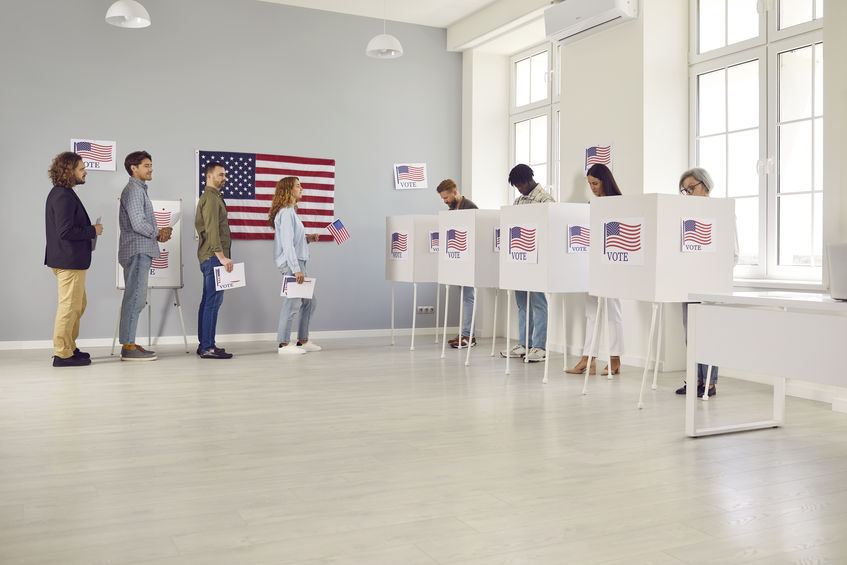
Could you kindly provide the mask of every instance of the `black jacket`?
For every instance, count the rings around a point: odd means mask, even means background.
[[[88,269],[91,263],[92,245],[96,232],[81,201],[73,189],[54,186],[47,197],[45,215],[46,238],[45,265],[52,268],[83,270]]]

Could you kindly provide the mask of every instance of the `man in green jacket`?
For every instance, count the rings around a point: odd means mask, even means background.
[[[226,205],[220,192],[226,181],[226,170],[219,162],[209,162],[205,168],[206,183],[204,191],[198,202],[195,217],[195,228],[199,237],[198,246],[198,258],[204,279],[202,298],[199,306],[198,319],[198,338],[200,343],[196,352],[204,359],[229,359],[233,355],[216,346],[215,339],[217,316],[223,300],[224,291],[216,291],[214,268],[222,265],[227,272],[232,272],[233,262],[231,258],[231,236],[228,222]]]

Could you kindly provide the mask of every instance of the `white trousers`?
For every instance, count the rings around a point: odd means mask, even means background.
[[[623,349],[623,329],[620,299],[607,298],[608,313],[607,318],[609,329],[609,347],[611,356],[621,356]],[[583,351],[583,355],[588,357],[596,320],[598,297],[586,294],[585,306],[586,314],[586,326],[585,341]],[[598,354],[599,345],[603,338],[603,330],[600,328],[592,357],[596,357]]]

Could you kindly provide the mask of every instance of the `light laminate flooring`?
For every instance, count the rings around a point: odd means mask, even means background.
[[[464,367],[464,354],[450,349],[445,360],[431,336],[419,337],[413,353],[403,338],[392,348],[384,338],[323,341],[324,352],[279,358],[272,343],[223,344],[237,355],[230,361],[202,360],[176,346],[156,347],[161,359],[152,363],[122,363],[105,348],[94,348],[91,367],[52,369],[48,350],[0,351],[0,561],[4,565],[108,565],[375,564],[379,565],[720,564],[847,563],[847,417],[820,403],[789,398],[785,428],[697,439],[683,437],[684,398],[672,393],[682,382],[682,373],[661,374],[657,391],[648,390],[644,410],[635,409],[642,370],[627,366],[615,380],[591,376],[588,396],[581,395],[582,377],[562,374],[562,355],[552,356],[550,383],[542,386],[543,365],[512,362],[512,375],[505,377],[503,359],[489,357],[490,341],[473,350],[471,367]],[[771,405],[769,387],[723,378],[717,397],[699,406],[700,418],[713,424],[767,417]]]

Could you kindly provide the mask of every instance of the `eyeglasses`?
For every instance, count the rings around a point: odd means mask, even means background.
[[[697,186],[704,184],[701,182],[699,182],[695,184],[688,187],[681,187],[679,190],[681,195],[692,195]]]

